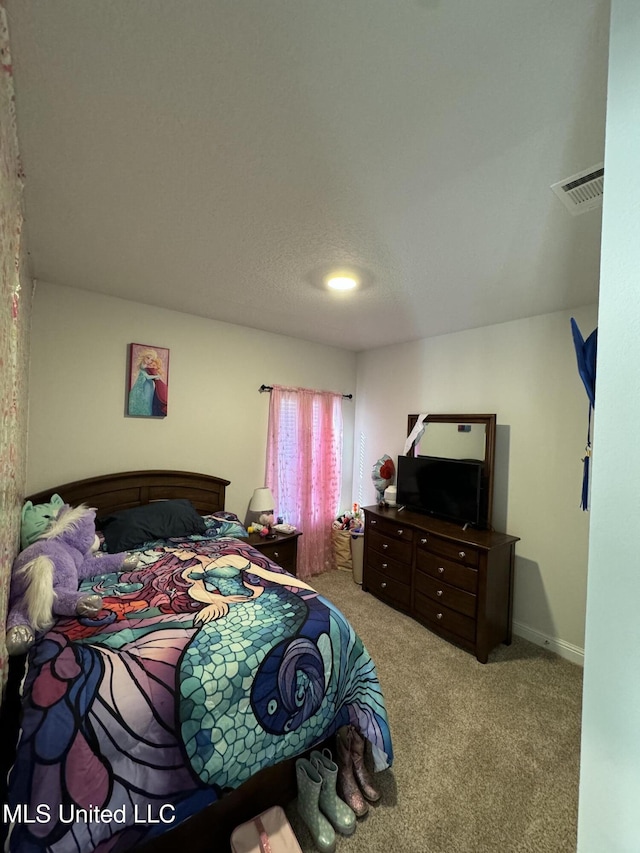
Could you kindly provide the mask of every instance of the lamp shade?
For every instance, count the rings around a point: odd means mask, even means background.
[[[265,487],[255,489],[250,503],[249,510],[253,512],[261,512],[272,511],[275,506],[275,502],[271,490]]]

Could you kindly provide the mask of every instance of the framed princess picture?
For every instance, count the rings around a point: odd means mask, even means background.
[[[129,346],[128,377],[126,415],[133,417],[164,418],[167,414],[169,365],[169,349],[144,344],[132,343]]]

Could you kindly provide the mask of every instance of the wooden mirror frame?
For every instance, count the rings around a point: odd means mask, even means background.
[[[496,414],[429,414],[425,419],[425,423],[480,424],[485,425],[485,451],[483,471],[483,490],[484,498],[481,508],[481,512],[485,528],[492,529],[492,521],[496,427]],[[407,437],[409,436],[420,416],[416,414],[409,414],[408,419]],[[415,446],[412,446],[406,455],[416,457]]]

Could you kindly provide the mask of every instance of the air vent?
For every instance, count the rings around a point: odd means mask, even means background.
[[[577,215],[600,206],[602,202],[604,179],[604,162],[552,185],[551,188],[573,215]]]

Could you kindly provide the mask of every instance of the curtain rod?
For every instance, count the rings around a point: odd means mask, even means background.
[[[259,392],[262,393],[266,392],[270,392],[273,390],[273,386],[270,386],[263,384],[259,387]],[[342,397],[346,399],[352,399],[354,395],[350,394],[342,394]]]

